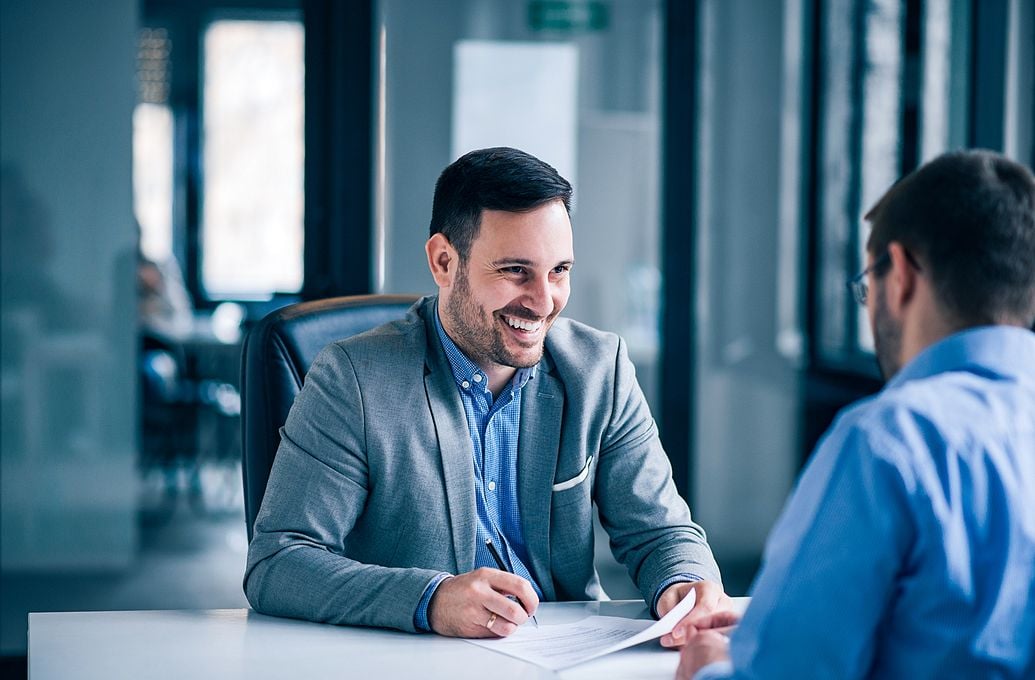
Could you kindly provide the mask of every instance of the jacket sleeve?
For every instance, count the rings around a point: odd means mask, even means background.
[[[329,623],[389,627],[414,632],[414,615],[424,590],[441,573],[435,570],[391,568],[361,563],[346,557],[346,542],[364,507],[369,488],[369,470],[365,444],[366,413],[357,376],[345,350],[335,344],[323,350],[314,363],[282,429],[281,439],[249,548],[244,583],[245,594],[254,609],[262,613]]]
[[[657,428],[635,376],[635,370],[628,357],[624,340],[620,340],[616,357],[612,415],[606,427],[601,445],[596,481],[596,499],[602,524],[609,535],[614,556],[624,564],[647,602],[652,602],[658,588],[664,581],[683,574],[721,584],[720,574],[703,529],[692,521],[689,509],[676,490],[669,461],[660,441]]]

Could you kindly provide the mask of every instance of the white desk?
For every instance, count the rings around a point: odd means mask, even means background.
[[[28,666],[30,680],[137,678],[208,678],[254,680],[269,678],[404,678],[408,680],[512,678],[594,678],[607,677],[672,679],[679,655],[654,641],[609,655],[557,674],[459,640],[427,634],[419,635],[385,630],[325,625],[261,615],[247,609],[237,610],[33,613],[29,615]],[[543,603],[536,614],[540,624],[566,622],[595,614],[647,618],[647,610],[642,600],[580,603]],[[746,607],[747,598],[736,598],[738,610]]]

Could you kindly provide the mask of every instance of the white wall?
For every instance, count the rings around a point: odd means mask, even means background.
[[[134,104],[137,1],[23,0],[3,3],[0,18],[0,160],[3,174],[2,293],[3,350],[0,538],[4,571],[126,567],[135,553],[135,449],[136,395],[134,357],[135,329],[134,227],[131,199],[131,117]]]

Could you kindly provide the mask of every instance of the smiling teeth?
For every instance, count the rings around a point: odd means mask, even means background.
[[[514,328],[526,331],[535,331],[542,327],[543,323],[542,321],[534,322],[504,317],[507,324]]]

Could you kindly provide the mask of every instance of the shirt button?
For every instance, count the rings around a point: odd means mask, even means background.
[[[469,389],[470,387],[470,383],[466,380],[462,382],[461,385],[464,389]]]
[[[474,374],[473,378],[474,382],[479,383],[482,381],[482,376],[479,374]]]
[[[488,487],[490,491],[494,491],[496,487],[496,485],[495,481],[490,481],[488,485]]]

